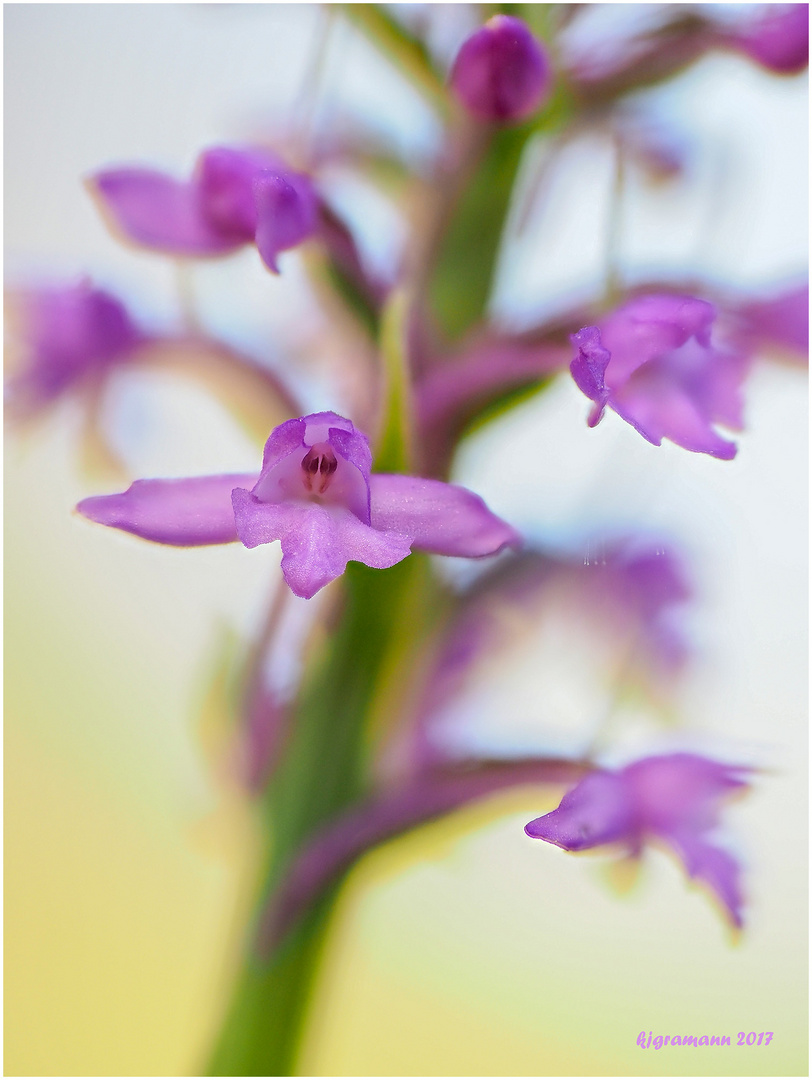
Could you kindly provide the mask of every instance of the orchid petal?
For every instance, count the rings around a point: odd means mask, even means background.
[[[626,767],[622,773],[647,828],[661,833],[682,832],[688,829],[698,833],[713,828],[718,820],[720,799],[738,789],[746,787],[746,769],[721,763],[694,754],[679,753],[644,759]]]
[[[254,484],[256,474],[236,474],[177,479],[136,480],[124,493],[87,498],[78,504],[77,510],[89,520],[125,531],[151,541],[178,546],[198,546],[233,542],[238,539],[231,502],[232,489]]]
[[[368,439],[360,432],[354,429],[349,431],[342,428],[331,425],[328,430],[328,440],[341,456],[356,468],[368,484],[372,465],[372,456]]]
[[[690,832],[668,834],[664,836],[674,849],[682,862],[689,877],[704,882],[717,897],[729,914],[735,926],[741,928],[743,924],[742,911],[744,901],[740,882],[741,872],[740,866],[729,853]]]
[[[507,546],[521,544],[521,537],[517,532],[489,510],[481,498],[464,488],[434,480],[395,474],[373,474],[370,479],[371,509],[371,524],[374,529],[391,530],[410,537],[415,548],[437,554],[476,557],[494,554]]]
[[[284,174],[286,170],[280,159],[270,152],[254,148],[213,147],[203,152],[198,159],[195,175],[195,182],[199,189],[202,210],[207,220],[223,235],[233,235],[234,239],[244,243],[254,240],[257,226],[257,215],[253,186],[256,177],[265,169]]]
[[[144,247],[174,255],[187,256],[211,256],[227,254],[246,242],[246,237],[235,238],[234,234],[224,233],[205,216],[198,186],[193,182],[180,181],[155,170],[144,168],[121,168],[102,171],[90,178],[91,189],[97,194],[103,207],[126,238]]]
[[[687,393],[679,387],[669,383],[666,379],[656,379],[652,377],[629,384],[610,398],[613,409],[647,440],[659,447],[664,437],[687,450],[706,453],[722,460],[732,460],[737,452],[736,444],[718,435]]]
[[[569,851],[578,851],[617,841],[632,840],[636,838],[636,819],[634,807],[620,775],[606,771],[597,771],[590,774],[565,795],[557,809],[529,823],[525,828],[526,834],[532,838],[541,839]]]
[[[286,421],[275,428],[271,433],[266,441],[263,451],[262,473],[264,474],[276,466],[296,450],[303,448],[305,444],[306,423],[304,418],[294,418]]]
[[[488,510],[480,498],[465,490],[434,481],[399,476],[374,478],[379,496],[377,524],[370,524],[369,441],[346,419],[327,412],[289,420],[274,430],[266,443],[260,477],[249,476],[140,481],[122,494],[84,500],[78,510],[91,519],[157,541],[186,546],[240,540],[248,548],[279,540],[282,547],[282,572],[293,593],[307,599],[344,572],[348,561],[357,561],[378,569],[391,567],[409,555],[413,541],[428,550],[474,557],[494,553],[507,543],[518,543],[518,534]]]
[[[799,359],[808,360],[809,348],[809,289],[806,283],[793,289],[766,299],[754,299],[733,307],[732,311],[740,320],[742,325],[737,334],[746,348],[775,348],[795,354]]]
[[[323,411],[318,413],[310,414],[304,418],[306,425],[304,440],[311,446],[314,442],[322,441],[328,438],[331,428],[349,432],[357,431],[351,421],[331,411]],[[367,439],[361,433],[357,432],[365,440]]]
[[[263,172],[254,180],[253,189],[256,212],[256,245],[266,266],[274,273],[279,273],[277,258],[280,253],[299,244],[315,232],[318,221],[318,206],[314,190],[308,178],[300,174]]]
[[[333,413],[326,412],[288,421],[274,430],[264,446],[262,473],[252,493],[262,502],[279,503],[289,499],[300,500],[309,494],[302,466],[303,459],[313,445],[326,444],[336,451],[335,470],[331,476],[329,486],[320,496],[322,503],[347,508],[365,524],[369,524],[369,473],[371,457],[368,440],[346,420]]]
[[[399,562],[410,553],[409,539],[398,534],[381,532],[366,525],[347,509],[302,502],[264,503],[247,491],[236,489],[232,496],[237,532],[242,543],[249,548],[277,540],[281,541],[283,556],[281,567],[286,581],[296,595],[309,599],[320,589],[343,573],[348,561],[358,561],[379,569],[387,568]]]
[[[693,337],[704,347],[709,347],[711,327],[717,313],[713,305],[695,297],[672,294],[648,294],[636,297],[606,317],[601,327],[602,340],[612,357],[607,373],[607,383],[611,390],[628,380],[638,368],[665,353],[678,349]]]
[[[588,421],[590,427],[596,426],[602,418],[609,395],[609,391],[605,383],[606,368],[611,358],[610,352],[602,345],[600,330],[595,326],[583,328],[571,337],[571,341],[578,348],[578,352],[570,365],[570,371],[577,386],[585,395],[595,402],[595,407],[590,414]]]

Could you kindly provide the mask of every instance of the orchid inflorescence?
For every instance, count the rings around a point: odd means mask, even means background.
[[[104,167],[86,185],[115,235],[145,251],[186,260],[222,258],[253,244],[263,267],[277,275],[295,255],[318,250],[334,297],[379,358],[372,375],[374,407],[306,413],[282,371],[241,355],[196,329],[190,346],[217,352],[225,371],[263,387],[285,420],[267,425],[261,463],[251,473],[136,480],[121,493],[89,495],[77,507],[84,518],[155,543],[180,547],[240,543],[248,550],[280,541],[284,587],[312,604],[329,632],[313,638],[296,695],[283,701],[254,671],[242,704],[249,784],[267,803],[272,848],[251,961],[213,1060],[215,1073],[273,1073],[291,1068],[311,945],[345,873],[372,846],[497,790],[531,784],[564,787],[559,807],[527,824],[527,835],[569,851],[608,847],[639,860],[648,841],[661,841],[716,898],[731,925],[743,926],[747,895],[739,864],[715,835],[723,800],[746,789],[752,770],[693,752],[658,753],[610,769],[586,748],[580,757],[459,758],[444,744],[440,720],[483,661],[511,648],[511,626],[531,625],[553,589],[584,606],[603,633],[625,642],[624,677],[670,685],[685,667],[690,652],[670,616],[691,600],[690,576],[678,551],[629,535],[606,551],[599,567],[586,568],[576,555],[531,546],[474,492],[448,481],[454,454],[467,431],[518,390],[542,391],[554,378],[571,379],[591,403],[587,424],[593,428],[610,409],[655,447],[666,441],[727,462],[738,452],[727,431],[743,432],[747,376],[765,351],[802,360],[807,350],[807,291],[801,287],[757,296],[681,285],[610,289],[593,303],[514,335],[489,322],[487,311],[498,247],[522,156],[532,138],[564,135],[589,115],[625,131],[627,93],[668,78],[713,49],[737,52],[780,76],[804,69],[807,57],[806,5],[788,5],[724,28],[701,16],[663,25],[616,49],[608,67],[567,59],[556,38],[579,11],[559,11],[535,24],[498,13],[462,41],[445,79],[424,43],[381,6],[357,5],[350,17],[409,71],[417,63],[447,132],[426,199],[436,204],[420,218],[395,280],[384,284],[370,272],[351,229],[331,203],[314,153],[289,160],[286,146],[222,145],[202,150],[188,180],[146,167]],[[62,395],[82,396],[173,340],[142,325],[105,289],[83,282],[20,292],[21,364],[8,383],[9,408],[21,416],[46,415]],[[369,727],[384,675],[393,673],[411,692],[386,715],[383,735],[370,751]],[[470,586],[454,592],[422,553],[484,561]],[[255,994],[292,1017],[285,1029],[257,1024],[235,1035]]]

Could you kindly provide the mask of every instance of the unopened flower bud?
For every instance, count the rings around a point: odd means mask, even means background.
[[[757,18],[749,20],[748,25],[731,39],[734,46],[747,54],[764,68],[779,74],[792,74],[800,72],[808,66],[809,50],[809,4],[771,4],[764,7]]]
[[[521,19],[497,14],[464,42],[455,60],[450,77],[450,84],[456,95],[473,115],[482,120],[504,122],[520,120],[536,110],[548,96],[551,84],[550,64],[546,51]]]

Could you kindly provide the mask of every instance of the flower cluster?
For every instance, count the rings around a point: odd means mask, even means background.
[[[544,528],[528,539],[472,491],[453,482],[458,450],[468,434],[554,383],[587,396],[591,429],[611,410],[644,438],[649,461],[665,439],[686,451],[730,462],[745,434],[748,377],[763,356],[801,361],[808,353],[808,288],[797,280],[740,293],[699,277],[625,285],[617,267],[577,306],[528,317],[521,329],[498,313],[498,273],[514,256],[515,233],[548,196],[542,171],[585,132],[598,133],[616,152],[618,197],[629,161],[662,184],[681,184],[695,147],[675,144],[666,125],[645,115],[639,97],[716,49],[789,80],[809,61],[807,5],[774,5],[721,22],[711,12],[661,5],[632,30],[594,42],[592,5],[546,5],[521,17],[497,12],[442,57],[430,32],[391,5],[360,4],[343,13],[401,66],[428,101],[442,137],[418,164],[371,132],[333,125],[204,149],[183,179],[146,165],[107,166],[86,179],[87,188],[115,238],[181,262],[191,276],[198,260],[220,258],[252,245],[274,276],[282,259],[300,260],[320,315],[281,356],[247,356],[211,336],[187,302],[185,331],[161,334],[140,324],[120,299],[87,281],[20,292],[18,364],[6,387],[11,410],[45,417],[61,397],[99,389],[119,366],[170,364],[174,350],[184,349],[184,369],[238,417],[247,398],[253,411],[257,467],[246,472],[134,480],[124,491],[89,495],[77,504],[80,517],[150,542],[182,548],[238,543],[248,550],[280,542],[279,588],[258,641],[247,653],[231,749],[243,782],[263,804],[268,878],[258,905],[246,979],[213,1060],[212,1073],[279,1076],[290,1070],[317,944],[342,876],[375,845],[507,787],[552,787],[561,804],[526,825],[526,834],[571,853],[610,846],[637,861],[649,843],[664,845],[742,927],[747,895],[742,868],[718,836],[726,797],[746,792],[754,770],[722,763],[690,750],[664,754],[652,734],[620,769],[603,747],[623,693],[634,694],[645,724],[659,711],[679,717],[678,683],[698,648],[680,621],[699,591],[674,537],[653,543],[645,521],[601,537],[601,559],[591,566],[579,543]],[[577,657],[602,700],[578,751],[553,754],[547,686],[538,687],[538,741],[527,754],[496,753],[447,737],[448,712],[463,713],[482,673],[530,640],[543,619],[561,641],[560,608],[578,619]],[[330,160],[396,202],[405,239],[386,272],[371,272],[361,239],[364,205],[344,217],[331,180]],[[273,681],[291,610],[310,620],[287,687]],[[346,362],[329,385],[297,365],[303,352],[321,355],[334,346]],[[594,628],[614,652],[607,687],[585,644]],[[459,576],[426,555],[481,561]],[[538,463],[538,470],[563,470],[564,452]],[[559,857],[527,841],[533,858]],[[261,271],[265,290],[285,285]]]

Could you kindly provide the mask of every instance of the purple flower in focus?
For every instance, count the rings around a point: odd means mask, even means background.
[[[19,296],[23,358],[21,371],[10,380],[8,388],[11,405],[23,412],[33,411],[43,407],[71,389],[87,382],[114,364],[127,360],[134,350],[147,341],[147,337],[136,327],[122,303],[110,294],[84,281],[74,286],[24,291]]]
[[[617,772],[602,770],[591,773],[566,794],[557,809],[529,823],[524,830],[530,837],[541,839],[569,851],[581,851],[616,842],[627,846],[631,855],[638,856],[647,837],[664,840],[678,854],[689,876],[704,882],[717,896],[737,927],[741,927],[743,901],[739,880],[739,867],[734,858],[708,839],[718,822],[719,802],[727,795],[748,785],[741,777],[748,770],[715,762],[697,755],[682,753],[643,759]]]
[[[261,474],[136,481],[125,493],[84,499],[77,508],[87,518],[159,542],[183,547],[241,541],[248,549],[280,539],[283,553],[282,572],[293,593],[307,599],[344,572],[348,561],[357,561],[382,570],[403,560],[413,547],[437,554],[477,557],[493,554],[521,539],[513,529],[489,511],[481,499],[466,489],[438,481],[401,475],[371,474],[371,454],[368,439],[347,420],[329,411],[286,421],[272,432],[265,446]]]
[[[749,368],[749,358],[712,347],[709,334],[717,312],[711,304],[697,298],[665,294],[640,295],[606,317],[600,326],[585,327],[570,338],[578,351],[569,368],[577,385],[595,404],[587,423],[594,427],[601,419],[607,404],[646,439],[658,447],[665,437],[686,449],[728,460],[736,455],[736,446],[716,433],[715,423],[739,430],[742,424],[741,384]]]
[[[808,66],[809,54],[809,4],[770,4],[762,7],[758,17],[749,21],[748,25],[728,38],[731,45],[745,53],[762,66],[771,71],[782,74],[792,74],[800,72]]]
[[[551,87],[550,64],[545,50],[521,19],[505,15],[495,15],[463,43],[454,63],[450,76],[450,85],[459,99],[474,116],[484,121],[509,122],[522,119],[540,107]]]
[[[317,229],[318,205],[311,178],[288,167],[274,154],[264,149],[216,147],[201,153],[191,180],[182,181],[150,168],[130,167],[103,170],[89,179],[91,188],[114,225],[130,240],[143,247],[174,255],[196,257],[225,255],[246,244],[255,242],[266,267],[278,274],[277,256],[307,239]]]

